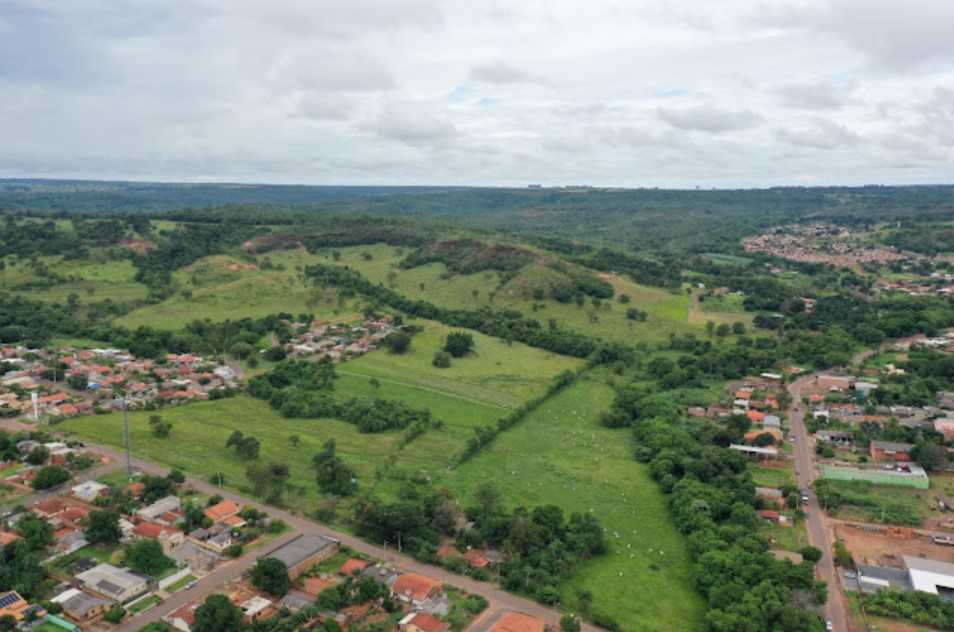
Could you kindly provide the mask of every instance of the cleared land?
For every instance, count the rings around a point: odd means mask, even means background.
[[[554,502],[568,512],[593,513],[607,530],[608,553],[583,565],[564,585],[562,603],[572,610],[577,609],[576,589],[587,588],[596,596],[592,609],[613,616],[625,630],[696,630],[702,618],[703,602],[693,589],[692,567],[681,535],[674,529],[664,500],[644,465],[634,461],[628,431],[607,429],[599,424],[598,416],[614,398],[612,388],[596,380],[582,380],[548,401],[525,420],[499,437],[492,447],[435,482],[451,489],[462,502],[471,502],[475,490],[483,483],[492,482],[508,505],[531,507]]]

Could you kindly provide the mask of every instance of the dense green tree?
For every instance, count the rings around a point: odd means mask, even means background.
[[[40,469],[32,483],[32,487],[37,490],[43,490],[51,488],[66,482],[70,479],[69,473],[64,469],[58,466],[49,465]]]
[[[473,336],[467,332],[459,330],[455,330],[448,333],[444,343],[443,350],[452,356],[458,358],[463,357],[473,349],[474,345]]]
[[[27,456],[27,462],[32,465],[41,465],[46,462],[50,457],[50,449],[41,445],[33,448]]]
[[[32,514],[28,514],[19,520],[16,526],[16,533],[21,536],[28,547],[32,551],[40,550],[53,544],[53,527],[47,522],[39,518]]]
[[[205,602],[194,611],[194,623],[191,627],[193,632],[234,632],[245,629],[248,627],[244,624],[242,610],[230,602],[226,595],[214,594],[206,598]]]
[[[323,450],[313,457],[313,463],[317,473],[317,480],[319,488],[323,493],[344,496],[352,494],[355,490],[355,482],[356,474],[354,470],[345,464],[343,460],[336,455],[336,442],[332,439],[324,443]]]
[[[133,569],[150,575],[154,575],[175,564],[173,560],[169,558],[163,553],[162,548],[159,542],[154,540],[145,539],[130,546],[127,551],[126,560],[127,564]]]
[[[287,569],[284,563],[276,558],[265,557],[259,559],[250,571],[250,577],[253,585],[275,597],[282,597],[290,590],[290,582]]]
[[[275,462],[263,463],[257,462],[249,465],[246,471],[246,476],[252,484],[256,495],[263,496],[267,494],[270,501],[278,501],[290,476],[290,470],[288,464]]]
[[[91,511],[84,531],[86,539],[91,543],[96,544],[110,545],[118,543],[122,538],[123,533],[119,523],[119,516],[118,512],[110,510]]]
[[[392,353],[399,354],[403,354],[409,349],[411,342],[411,336],[406,332],[398,330],[390,334],[384,339],[383,343]]]

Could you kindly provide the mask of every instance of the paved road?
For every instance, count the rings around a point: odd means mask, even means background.
[[[223,566],[197,582],[197,586],[192,589],[179,591],[160,606],[154,607],[116,629],[121,632],[133,631],[180,607],[190,600],[203,595],[218,585],[241,574],[260,556],[276,548],[298,534],[318,534],[332,537],[355,550],[387,561],[389,565],[403,572],[416,572],[484,596],[489,602],[488,609],[478,621],[483,624],[505,611],[519,611],[539,618],[556,626],[563,613],[526,599],[500,590],[487,583],[452,573],[441,567],[425,564],[390,549],[368,543],[349,534],[339,532],[272,506],[268,506],[197,479],[188,478],[187,482],[198,490],[210,494],[218,494],[241,505],[249,505],[283,520],[292,527],[292,533],[287,534],[263,551],[259,551]],[[166,474],[168,469],[134,457],[133,466],[141,471],[156,474]],[[88,445],[96,451],[111,458],[117,463],[123,462],[123,454],[109,447]],[[600,628],[584,623],[581,628],[586,632],[600,632]]]
[[[833,623],[834,630],[841,632],[854,630],[848,611],[844,593],[840,589],[824,512],[820,511],[814,491],[809,488],[809,484],[816,478],[814,451],[805,426],[801,398],[801,389],[814,380],[814,376],[805,376],[791,383],[788,387],[792,402],[789,414],[791,431],[795,439],[794,448],[796,476],[797,483],[800,489],[809,489],[808,495],[810,499],[805,508],[809,515],[806,521],[809,543],[824,552],[816,567],[822,579],[827,582],[827,601],[825,609],[825,618]]]

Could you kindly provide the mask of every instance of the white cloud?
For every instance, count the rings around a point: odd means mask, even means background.
[[[715,134],[748,129],[758,124],[761,120],[761,116],[753,112],[744,110],[731,110],[709,105],[699,105],[694,107],[684,108],[659,108],[659,114],[661,118],[674,127],[689,130],[696,130]]]
[[[161,3],[122,3],[115,0],[7,0],[0,13],[0,177],[32,175],[180,180],[213,179],[298,182],[516,184],[530,182],[649,186],[741,186],[800,183],[948,181],[954,171],[954,37],[954,3],[942,0],[766,0],[754,9],[751,0],[638,0],[526,0],[518,4],[494,0],[189,0]],[[764,169],[767,155],[776,161],[771,174]]]

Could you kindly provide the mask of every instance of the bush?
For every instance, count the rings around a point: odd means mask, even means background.
[[[116,605],[103,615],[104,620],[110,623],[118,623],[126,616],[126,611],[123,607]]]
[[[451,358],[450,354],[444,351],[438,351],[434,356],[432,361],[432,365],[438,368],[449,368],[451,365]]]

